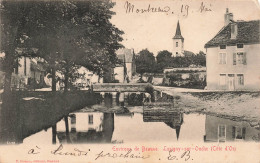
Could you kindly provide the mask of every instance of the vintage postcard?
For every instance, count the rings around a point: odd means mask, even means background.
[[[0,0],[1,28],[0,41],[0,163],[57,163],[134,162],[160,163],[177,162],[242,162],[260,162],[260,8],[258,0],[85,0]]]

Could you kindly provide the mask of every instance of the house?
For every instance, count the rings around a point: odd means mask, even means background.
[[[120,83],[124,83],[126,74],[125,71],[126,70],[124,62],[117,64],[116,65],[114,69],[114,76],[115,80],[119,82]],[[120,59],[119,57],[119,60],[124,61],[124,58]]]
[[[75,79],[72,82],[73,85],[79,88],[83,89],[87,88],[91,85],[97,83],[103,83],[103,78],[96,74],[86,68],[82,66],[80,67],[76,70],[74,75]]]
[[[12,75],[11,83],[11,87],[14,89],[35,88],[43,87],[46,85],[44,81],[44,77],[46,74],[45,62],[44,59],[38,57],[34,58],[30,57],[33,55],[37,52],[37,49],[33,48],[32,49],[16,48],[15,52],[19,55],[19,56],[16,61]]]
[[[40,58],[33,58],[35,59],[31,59],[30,73],[30,77],[28,81],[28,85],[32,85],[36,86],[37,85],[41,87],[45,86],[44,78],[46,74],[46,69],[44,60]]]
[[[260,20],[246,21],[233,21],[233,14],[229,12],[227,8],[225,15],[224,26],[217,34],[217,35],[205,44],[206,51],[207,53],[206,58],[207,76],[206,80],[207,84],[207,89],[212,90],[260,90],[260,81],[259,77],[260,71],[260,57],[259,53],[260,49]]]
[[[68,123],[70,124],[69,132],[70,133],[66,134],[65,124],[64,126],[63,123],[57,125],[57,136],[59,140],[60,143],[65,143],[69,141],[69,142],[74,143],[109,143],[111,142],[114,130],[114,114],[112,113],[90,113],[92,112],[87,113],[83,113],[77,112],[79,113],[74,113],[69,115]]]
[[[11,87],[16,89],[17,88],[25,88],[26,85],[30,84],[30,82],[28,82],[31,75],[31,60],[30,58],[25,56],[21,56],[17,61],[16,65],[12,74],[11,85]]]
[[[260,133],[259,130],[255,129],[256,128],[250,126],[250,124],[244,121],[239,122],[230,120],[208,115],[206,115],[205,128],[205,132],[204,141],[209,142],[217,142],[236,141],[259,141],[260,137]]]
[[[117,65],[114,70],[115,78],[115,80],[119,80],[119,82],[124,82],[128,76],[129,81],[130,80],[132,80],[133,76],[136,72],[135,55],[134,50],[132,49],[120,48],[122,49],[118,49],[116,52],[118,58],[121,62],[121,64]]]
[[[173,50],[172,55],[175,57],[184,56],[184,39],[181,33],[181,31],[179,22],[179,20],[177,24],[175,36],[171,39],[173,39]]]
[[[17,59],[17,62],[13,72],[12,75],[11,87],[16,89],[17,88],[24,88],[26,87],[37,88],[45,86],[44,77],[46,74],[45,62],[44,59],[40,58],[31,58],[30,56],[35,53],[36,53],[37,49],[32,49],[28,50],[20,48],[16,48],[16,53],[21,56]]]

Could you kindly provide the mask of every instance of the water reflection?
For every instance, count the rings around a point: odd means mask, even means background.
[[[60,143],[74,143],[72,144],[81,143],[106,143],[111,142],[112,135],[114,130],[114,114],[112,113],[72,113],[74,114],[70,114],[68,120],[68,124],[70,124],[69,131],[66,135],[66,129],[67,125],[62,121],[57,124],[57,137]]]
[[[183,113],[175,111],[172,111],[168,110],[167,112],[163,111],[164,112],[159,112],[155,110],[149,109],[144,109],[143,117],[143,121],[146,122],[163,122],[171,128],[176,130],[176,137],[178,141],[180,133],[181,126],[183,123]]]
[[[206,129],[205,142],[217,142],[236,141],[259,141],[260,139],[260,131],[250,126],[249,123],[243,121],[239,122],[213,116],[208,115],[206,116],[205,129]]]
[[[260,131],[251,127],[247,122],[239,122],[207,115],[197,114],[185,114],[177,112],[168,113],[170,112],[160,113],[161,118],[157,118],[150,113],[149,115],[138,113],[118,114],[110,113],[92,112],[86,113],[80,112],[76,112],[69,115],[68,120],[68,127],[66,123],[64,119],[57,123],[57,143],[128,143],[141,142],[145,143],[152,142],[160,142],[164,143],[177,141],[184,142],[204,142],[243,141],[259,141],[259,137]],[[24,143],[38,142],[44,137],[49,137],[49,145],[51,142],[52,133],[50,128],[49,130],[40,132],[25,139]],[[68,129],[68,134],[66,134],[66,126]],[[225,126],[224,130],[219,126]]]
[[[185,114],[175,110],[167,109],[160,107],[156,109],[150,108],[143,108],[142,106],[128,107],[128,103],[125,103],[130,112],[113,113],[97,112],[85,112],[89,109],[83,109],[79,111],[71,113],[67,116],[63,117],[60,121],[56,123],[56,119],[54,120],[52,112],[45,116],[36,113],[40,108],[35,108],[33,113],[26,112],[23,114],[9,114],[13,116],[4,116],[7,118],[1,120],[0,128],[1,130],[0,138],[2,142],[13,141],[24,143],[46,143],[50,144],[61,143],[110,143],[155,142],[192,142],[216,142],[239,141],[260,141],[260,131],[252,127],[246,122],[240,122],[208,115],[196,114]],[[103,103],[99,104],[102,106],[104,105],[112,110],[115,104],[118,104],[111,94],[105,94]],[[46,117],[50,118],[54,124],[46,125]],[[11,117],[17,121],[16,123],[10,123],[7,117]],[[42,110],[52,111],[51,109],[43,107]],[[21,113],[17,109],[15,113]],[[41,131],[33,135],[32,136],[36,131]],[[24,116],[29,114],[34,116]],[[44,105],[44,101],[40,104]],[[51,127],[47,131],[47,127]]]

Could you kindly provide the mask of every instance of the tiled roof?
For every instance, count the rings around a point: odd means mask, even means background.
[[[116,52],[118,59],[122,60],[123,62],[125,61],[127,63],[132,63],[133,61],[134,54],[132,50],[131,49],[121,48],[123,49],[118,49]]]
[[[234,22],[237,23],[238,31],[236,39],[231,39],[231,23],[222,29],[220,31],[216,36],[205,44],[205,48],[218,46],[221,45],[234,45],[238,43],[244,43],[248,44],[253,43],[260,43],[260,20],[256,20],[252,21],[248,21]]]

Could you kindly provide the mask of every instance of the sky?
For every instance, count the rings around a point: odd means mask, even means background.
[[[117,3],[112,10],[117,13],[112,17],[111,22],[117,27],[125,32],[122,43],[127,48],[133,48],[136,53],[143,49],[147,49],[152,52],[156,56],[159,51],[165,50],[172,51],[173,47],[173,41],[172,39],[175,33],[178,20],[179,20],[181,29],[182,36],[184,37],[184,49],[196,53],[200,51],[206,52],[204,45],[218,33],[224,25],[224,16],[227,7],[234,16],[234,20],[242,20],[246,21],[253,20],[260,20],[260,11],[259,2],[256,0],[210,0],[201,1],[197,0],[143,0],[112,0]],[[167,10],[167,12],[147,12],[141,13],[141,9],[147,9],[149,5],[154,8],[159,8]],[[126,13],[126,9],[127,3],[135,6],[133,12]],[[183,12],[180,11],[183,5]],[[201,6],[205,8],[202,10]],[[208,10],[212,11],[205,11]]]

